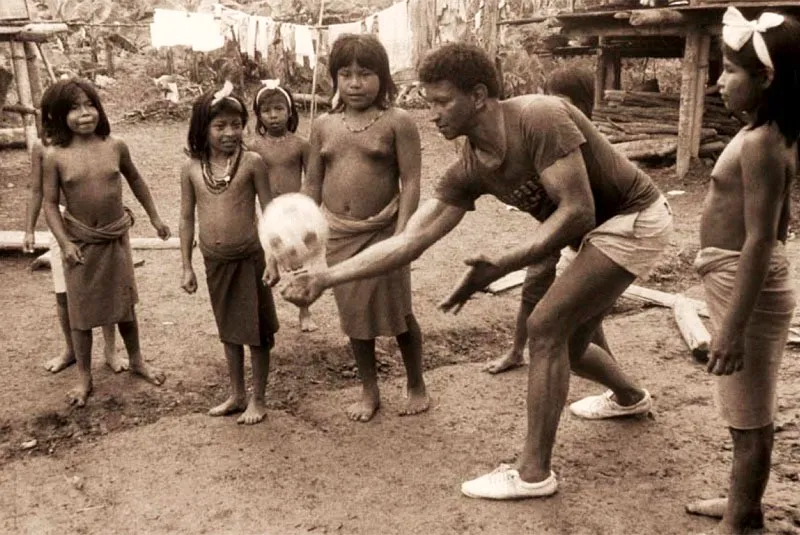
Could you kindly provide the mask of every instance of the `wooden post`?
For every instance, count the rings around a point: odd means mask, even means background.
[[[31,86],[23,43],[11,41],[12,59],[17,90],[20,104],[32,108],[34,107],[31,93]],[[25,114],[22,117],[24,128],[27,148],[30,153],[38,137],[33,115]]]
[[[174,55],[172,47],[167,47],[167,71],[169,75],[173,75],[175,73],[174,64]]]
[[[35,106],[38,107],[43,93],[43,85],[41,79],[37,52],[35,43],[31,42],[24,42],[24,47],[26,56],[26,60],[31,87],[31,95]]]
[[[57,79],[54,71],[51,64],[45,54],[43,48],[42,50],[41,44],[37,42],[35,44],[40,57],[46,68],[51,83],[55,83]]]
[[[310,109],[310,121],[312,124],[316,113],[317,103],[316,98],[314,98],[316,91],[318,75],[319,52],[321,47],[322,33],[316,28],[316,35],[317,37],[315,51],[315,63],[313,68],[311,92],[312,97]],[[321,0],[318,21],[317,28],[322,27],[325,5],[325,0]]]
[[[497,53],[497,43],[499,15],[499,0],[484,0],[484,4],[482,14],[482,27],[481,31],[482,37],[482,46],[494,63]]]
[[[611,60],[610,52],[604,47],[605,38],[601,37],[599,39],[596,64],[595,73],[595,84],[594,107],[596,108],[603,104],[604,91],[607,87],[607,76],[609,72],[609,64]]]
[[[110,40],[104,38],[105,50],[105,55],[107,75],[112,77],[115,76],[114,53],[112,44]]]
[[[700,142],[700,132],[704,105],[710,43],[710,36],[698,28],[691,28],[687,34],[683,62],[680,104],[679,109],[678,140],[676,169],[678,177],[682,178],[688,173],[692,158],[698,157]]]

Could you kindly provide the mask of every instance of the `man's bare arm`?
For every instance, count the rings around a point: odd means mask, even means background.
[[[541,172],[540,180],[548,195],[557,205],[557,209],[537,227],[530,242],[502,256],[497,262],[503,273],[518,270],[578,240],[595,227],[595,217],[594,200],[581,150],[576,149]]]
[[[369,278],[385,273],[406,265],[417,258],[428,248],[451,231],[461,220],[466,213],[464,209],[449,205],[437,199],[429,199],[412,215],[404,231],[388,239],[375,244],[353,257],[328,269],[322,276],[323,286],[330,287],[354,280]]]

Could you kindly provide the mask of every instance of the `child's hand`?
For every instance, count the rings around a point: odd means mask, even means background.
[[[168,226],[159,218],[150,221],[157,232],[158,237],[162,239],[162,240],[166,240],[170,238],[171,232]]]
[[[84,263],[84,259],[79,247],[73,242],[69,241],[62,247],[62,255],[64,260],[68,265],[72,266]]]
[[[262,278],[263,283],[271,287],[275,286],[280,280],[280,271],[279,271],[276,259],[270,255],[266,260],[266,267],[264,272]]]
[[[196,276],[194,271],[190,268],[186,268],[183,272],[182,280],[181,284],[181,288],[189,294],[192,294],[196,292],[198,286]]]
[[[730,375],[743,369],[744,365],[744,340],[742,336],[719,336],[712,339],[711,349],[707,366],[707,371],[715,375]]]
[[[26,232],[23,239],[22,248],[23,253],[30,253],[34,252],[33,247],[35,243],[35,234],[31,232]]]

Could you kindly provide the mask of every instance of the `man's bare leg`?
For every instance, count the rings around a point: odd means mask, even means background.
[[[687,511],[696,514],[718,517],[721,508],[723,510],[722,519],[716,529],[717,533],[734,534],[742,534],[762,529],[764,525],[764,516],[762,506],[762,500],[769,476],[774,435],[773,424],[758,429],[742,430],[730,428],[730,432],[733,439],[733,462],[728,499],[706,500],[687,505]]]
[[[231,394],[223,403],[210,409],[207,413],[211,416],[223,416],[244,411],[246,407],[246,392],[244,378],[244,348],[240,345],[223,342],[224,351],[228,370],[231,389]]]
[[[134,374],[159,387],[165,381],[166,377],[163,372],[146,364],[141,354],[137,319],[135,318],[131,321],[118,323],[120,333],[128,354],[130,371]]]
[[[581,326],[572,336],[569,343],[570,363],[571,369],[576,375],[603,385],[614,392],[612,399],[624,407],[634,405],[647,396],[645,392],[633,379],[626,375],[611,354],[594,342],[599,341],[605,342],[605,337],[602,331],[602,316]]]
[[[351,337],[350,341],[362,383],[362,390],[361,399],[348,407],[345,412],[352,421],[367,422],[374,416],[380,405],[380,396],[377,379],[375,348],[375,340],[359,340]]]
[[[73,347],[72,334],[67,305],[67,294],[64,292],[60,293],[56,293],[56,306],[58,321],[64,337],[65,345],[65,350],[63,355],[48,360],[44,365],[45,369],[53,373],[57,373],[70,366],[76,362],[75,352]]]
[[[634,276],[617,265],[589,243],[585,245],[564,274],[558,278],[529,318],[528,329],[530,358],[527,403],[527,431],[524,448],[518,463],[519,475],[524,482],[540,482],[551,476],[551,456],[560,417],[567,397],[569,385],[570,361],[567,349],[567,341],[580,326],[602,317],[633,280]]]
[[[89,330],[72,330],[72,344],[75,351],[78,373],[78,386],[69,392],[68,396],[70,404],[79,407],[85,406],[87,400],[93,389],[91,370],[92,332],[90,328]]]
[[[245,412],[237,419],[237,423],[251,425],[262,421],[266,416],[265,391],[267,383],[269,368],[269,361],[270,353],[268,348],[259,346],[250,346],[252,375],[253,375],[253,392]]]
[[[299,307],[299,318],[300,328],[302,332],[311,332],[316,331],[318,327],[314,321],[308,307]]]
[[[525,364],[523,354],[525,346],[528,340],[527,325],[527,320],[535,307],[535,303],[530,303],[525,301],[521,301],[516,318],[513,345],[509,352],[498,358],[491,360],[485,365],[484,370],[491,374],[495,374],[519,367]]]
[[[405,318],[409,329],[406,333],[398,335],[396,339],[402,356],[407,376],[407,402],[405,408],[398,413],[402,416],[419,414],[428,410],[430,406],[430,399],[427,392],[423,374],[422,351],[422,337],[421,330],[415,316],[411,314]]]
[[[102,326],[102,329],[104,341],[104,354],[106,365],[116,373],[128,370],[129,368],[129,362],[127,358],[121,357],[116,353],[116,324]]]

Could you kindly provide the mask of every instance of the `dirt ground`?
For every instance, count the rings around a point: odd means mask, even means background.
[[[696,533],[713,528],[714,521],[686,515],[682,505],[691,498],[717,496],[726,487],[732,443],[714,410],[709,376],[691,358],[668,311],[621,300],[607,323],[607,334],[624,367],[652,393],[656,403],[652,417],[610,422],[584,422],[564,414],[553,462],[561,484],[558,495],[546,500],[497,503],[462,498],[459,483],[518,455],[524,434],[525,368],[494,377],[481,372],[479,364],[509,347],[519,288],[500,296],[480,295],[457,316],[444,315],[434,307],[461,273],[463,258],[475,252],[497,253],[522,239],[533,221],[487,197],[454,233],[413,264],[414,306],[424,333],[426,376],[435,402],[431,412],[410,419],[397,416],[403,397],[403,367],[393,340],[378,341],[384,408],[370,424],[348,422],[342,409],[359,391],[354,365],[328,293],[311,309],[321,328],[316,333],[299,333],[295,308],[277,299],[282,326],[273,355],[268,391],[268,421],[252,427],[237,426],[233,418],[210,419],[204,412],[227,395],[227,375],[204,283],[194,297],[181,292],[179,251],[136,251],[145,264],[136,270],[140,296],[138,311],[144,355],[169,374],[166,384],[158,389],[105,369],[95,343],[95,394],[85,409],[68,409],[64,396],[77,376],[74,368],[53,376],[41,364],[62,350],[49,272],[27,270],[32,257],[9,253],[0,257],[0,348],[0,533],[294,534],[299,533],[396,534],[584,534]],[[772,476],[767,493],[769,528],[778,533],[800,533],[800,363],[794,350],[786,351]],[[136,164],[148,181],[164,218],[177,235],[179,206],[179,172],[187,124],[119,124],[113,130],[128,141]],[[684,190],[685,194],[671,197],[677,228],[670,250],[652,276],[638,284],[700,296],[690,263],[697,248],[698,220],[708,169],[700,169],[680,183],[669,168],[651,171],[663,191]],[[0,157],[0,228],[22,230],[27,163],[24,151],[4,151]],[[455,156],[454,146],[437,136],[423,112],[415,112],[423,137],[423,199],[430,194],[432,181]],[[599,391],[598,387],[574,377],[568,401]],[[135,236],[154,236],[138,203],[130,202],[138,218]],[[800,244],[792,241],[789,248],[799,267]],[[199,255],[195,254],[199,278],[204,281]]]

